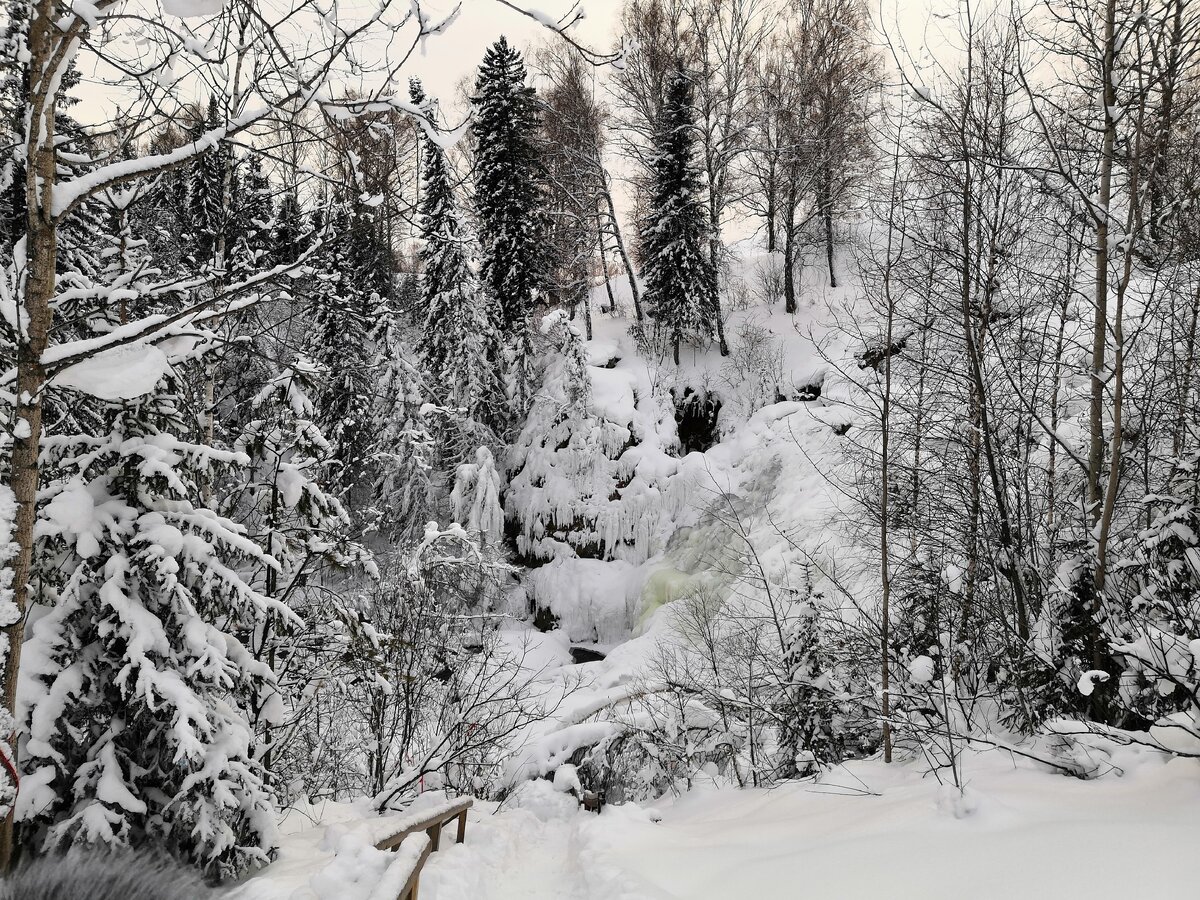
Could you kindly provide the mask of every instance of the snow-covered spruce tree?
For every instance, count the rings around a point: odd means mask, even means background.
[[[717,277],[709,253],[709,223],[696,156],[697,130],[691,96],[691,83],[686,73],[679,70],[669,82],[666,97],[658,118],[652,164],[652,185],[648,205],[640,231],[647,310],[671,344],[676,364],[680,361],[680,343],[686,338],[708,338],[713,335],[718,314]]]
[[[189,164],[160,173],[156,178],[140,183],[142,198],[131,211],[135,233],[146,242],[148,251],[157,268],[166,273],[181,273],[192,270],[184,264],[190,253],[190,224],[191,209],[188,200],[193,165]],[[156,154],[168,153],[190,140],[190,132],[171,121],[152,133],[147,145],[148,152]]]
[[[33,5],[29,0],[7,0],[1,7],[8,22],[0,39],[0,131],[6,146],[21,146],[30,94],[29,54],[26,44]],[[67,278],[77,272],[87,277],[95,276],[100,266],[90,241],[102,230],[99,226],[103,211],[95,202],[86,202],[64,219],[59,240],[59,273]],[[78,69],[73,59],[63,74],[54,117],[56,137],[64,170],[77,175],[81,170],[80,162],[95,155],[94,141],[69,111],[80,101],[70,94],[81,80]],[[0,260],[8,261],[14,243],[25,233],[27,206],[25,201],[26,171],[23,155],[7,155],[0,169]]]
[[[1119,717],[1114,679],[1084,695],[1078,687],[1083,672],[1104,671],[1110,676],[1120,675],[1121,664],[1112,654],[1103,633],[1104,605],[1097,602],[1088,555],[1077,541],[1074,553],[1062,560],[1050,583],[1045,602],[1031,629],[1030,640],[1022,649],[1007,685],[1005,720],[1014,728],[1031,729],[1050,719],[1062,716],[1088,718],[1097,721],[1114,722]]]
[[[497,371],[501,356],[495,299],[482,289],[471,263],[471,238],[461,219],[453,191],[449,166],[444,152],[433,140],[424,140],[423,190],[420,209],[421,259],[424,269],[420,287],[426,316],[417,349],[442,402],[461,409],[474,422],[500,431],[505,421],[504,390]],[[430,108],[418,81],[411,86],[414,103]]]
[[[422,328],[417,346],[418,355],[436,383],[441,384],[447,368],[454,356],[453,335],[447,335],[445,326],[450,308],[451,292],[466,280],[470,273],[466,246],[467,236],[454,198],[448,161],[442,149],[432,141],[426,140],[422,143],[423,162],[418,224],[422,241],[419,253],[422,271],[418,306],[422,313],[417,322]],[[426,93],[419,79],[413,78],[410,82],[410,100],[429,117],[436,115],[436,105]]]
[[[945,578],[925,559],[918,556],[898,566],[893,577],[891,601],[896,611],[895,622],[890,629],[891,644],[898,659],[903,662],[918,656],[940,653],[940,636],[945,630],[945,618],[951,606]]]
[[[552,334],[556,347],[526,421],[509,454],[510,485],[506,501],[506,515],[517,527],[517,546],[522,556],[543,561],[565,555],[607,559],[623,556],[630,537],[629,509],[622,496],[635,475],[619,458],[634,441],[630,428],[597,415],[591,407],[591,384],[582,337],[559,310],[543,319],[543,331]]]
[[[23,131],[29,85],[28,66],[23,60],[31,5],[29,0],[5,0],[3,7],[7,24],[0,38],[0,133],[6,145],[19,145]],[[12,247],[24,233],[26,212],[24,166],[19,156],[6,156],[0,171],[0,184],[3,188],[0,201],[0,260],[7,263],[11,258]]]
[[[275,225],[271,241],[274,252],[275,263],[290,263],[295,261],[302,248],[302,237],[305,231],[304,215],[295,189],[292,185],[283,192],[275,219]]]
[[[276,377],[281,352],[286,352],[284,359],[291,358],[292,350],[283,351],[279,343],[279,331],[273,319],[277,314],[276,308],[266,307],[248,312],[241,320],[223,324],[223,352],[213,366],[211,377],[217,406],[214,422],[215,436],[230,445],[236,441],[240,432],[257,415],[250,401]],[[260,156],[252,151],[237,161],[230,159],[230,187],[226,215],[222,280],[226,283],[238,281],[275,264],[274,243],[274,208],[269,181],[263,171]]]
[[[395,261],[383,230],[378,221],[378,210],[366,203],[356,201],[351,207],[346,253],[349,269],[353,274],[355,289],[375,314],[384,317],[390,314],[394,296],[394,280]]]
[[[59,260],[60,280],[64,283],[72,282],[85,287],[98,275],[101,265],[96,256],[94,242],[96,235],[104,231],[105,208],[95,198],[91,198],[66,217],[62,225],[59,241]],[[75,175],[85,173],[87,166],[84,161],[95,157],[102,152],[90,130],[84,127],[69,111],[80,103],[80,99],[65,93],[60,101],[55,126],[63,167]],[[72,92],[81,80],[78,68],[72,63],[63,76],[63,91]]]
[[[125,189],[115,188],[105,192],[97,198],[105,211],[109,225],[101,238],[103,246],[99,254],[105,262],[100,277],[109,290],[120,298],[114,308],[97,310],[92,325],[103,323],[102,328],[126,324],[130,317],[130,302],[137,293],[136,285],[149,271],[153,271],[152,262],[146,250],[146,242],[136,236],[134,211],[145,198],[145,185],[135,185]]]
[[[227,224],[223,200],[227,170],[233,163],[230,151],[226,145],[220,144],[196,155],[191,162],[189,176],[186,223],[194,265],[213,264],[221,233]],[[209,97],[205,118],[194,126],[191,135],[193,139],[220,126],[223,120],[216,95]]]
[[[424,309],[421,296],[420,276],[411,270],[398,273],[395,307],[397,315],[401,316],[408,324],[419,325],[424,322]],[[414,258],[419,258],[419,251],[414,254]]]
[[[502,37],[485,52],[475,83],[473,133],[475,140],[475,206],[479,225],[482,254],[481,277],[485,289],[497,305],[500,332],[505,344],[507,388],[512,420],[519,422],[524,416],[534,385],[534,363],[529,321],[546,280],[547,265],[544,258],[547,230],[543,168],[538,145],[541,118],[534,89],[527,84],[527,71],[521,54]]]
[[[271,263],[275,257],[274,241],[276,224],[271,186],[262,168],[262,163],[258,153],[252,153],[242,162],[239,189],[234,198],[234,207],[231,212],[230,235],[233,239],[230,257],[230,268],[234,275],[256,271]]]
[[[811,774],[818,768],[838,763],[845,757],[847,746],[846,706],[848,697],[828,645],[829,641],[822,618],[831,614],[822,608],[820,594],[795,599],[796,608],[785,633],[786,644],[783,661],[783,685],[776,711],[781,725],[779,771],[782,777],[801,777]]]
[[[1175,461],[1167,491],[1146,497],[1152,518],[1149,526],[1137,535],[1137,552],[1132,569],[1140,576],[1141,587],[1126,605],[1108,604],[1113,613],[1105,620],[1104,631],[1114,653],[1125,668],[1120,677],[1120,700],[1123,706],[1145,722],[1160,724],[1155,733],[1167,746],[1193,746],[1200,737],[1200,606],[1200,507],[1197,503],[1197,479],[1200,472],[1200,452],[1194,452]]]
[[[420,374],[408,357],[407,348],[400,338],[394,322],[389,318],[385,332],[379,335],[379,376],[372,414],[375,430],[373,465],[375,475],[374,500],[379,511],[376,529],[394,542],[407,544],[421,537],[426,523],[432,518],[433,488],[432,477],[436,461],[437,445],[426,412],[426,399]]]
[[[470,534],[474,536],[483,547],[495,547],[503,537],[504,514],[500,498],[503,484],[492,453],[487,447],[478,447],[472,462],[460,464],[456,469],[454,486],[451,495],[451,503],[455,521],[464,526]]]
[[[344,204],[334,211],[328,231],[328,247],[320,252],[311,288],[312,306],[312,325],[303,350],[319,367],[322,373],[321,385],[314,395],[318,426],[331,444],[335,470],[332,474],[335,494],[345,499],[353,488],[360,490],[368,485],[371,413],[373,403],[375,350],[372,338],[377,310],[375,300],[357,283],[349,249],[352,215]],[[314,230],[322,230],[318,221]]]
[[[21,717],[28,727],[19,818],[26,840],[36,845],[88,844],[154,846],[220,877],[268,860],[275,843],[273,800],[265,787],[245,711],[251,697],[265,690],[273,675],[233,634],[250,632],[272,617],[289,620],[292,614],[245,582],[240,572],[272,564],[234,523],[205,507],[200,484],[220,470],[246,464],[244,455],[195,444],[189,436],[196,420],[182,405],[171,375],[147,398],[107,403],[108,433],[47,438],[43,452],[57,477],[48,486],[39,531],[39,579],[51,608],[34,626],[23,670]]]
[[[398,349],[389,343],[396,337],[390,305],[392,263],[389,249],[381,243],[370,207],[354,198],[343,198],[335,207],[327,236],[328,246],[318,256],[310,292],[313,302],[313,326],[304,343],[304,351],[322,371],[321,386],[314,396],[318,425],[331,443],[335,465],[332,488],[356,515],[356,525],[371,528],[386,511],[379,508],[371,488],[383,478],[378,466],[390,456],[387,447],[379,455],[381,431],[388,427],[386,419],[379,420],[381,379],[391,373],[391,357]],[[321,231],[320,218],[314,219],[314,231]]]
[[[271,555],[255,561],[246,578],[251,586],[268,599],[283,603],[300,614],[305,624],[276,617],[255,621],[253,629],[239,636],[257,662],[268,665],[277,678],[252,684],[248,705],[248,720],[260,739],[259,757],[265,770],[279,784],[288,784],[299,772],[278,773],[274,736],[292,726],[310,698],[314,669],[321,669],[320,652],[313,652],[312,639],[329,615],[325,604],[310,602],[304,584],[313,573],[330,567],[344,569],[362,560],[365,552],[347,538],[351,522],[341,503],[322,489],[332,450],[317,426],[310,394],[318,374],[303,356],[275,375],[251,401],[250,420],[236,440],[235,449],[250,461],[236,472],[225,501],[229,516],[244,529],[247,537]]]

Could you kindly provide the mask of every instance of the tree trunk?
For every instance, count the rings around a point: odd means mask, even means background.
[[[722,356],[730,356],[730,350],[726,338],[719,293],[719,291],[715,297],[716,327],[720,354]]]
[[[880,628],[881,676],[882,689],[881,714],[883,721],[883,750],[885,763],[892,762],[892,734],[890,720],[890,622],[891,576],[889,556],[890,500],[890,422],[892,381],[891,364],[892,354],[887,353],[884,360],[884,386],[881,408],[881,431],[880,546],[881,604]],[[887,269],[885,273],[884,289],[887,306],[886,347],[892,347],[895,307],[890,292],[892,237],[889,229]]]
[[[774,173],[769,176],[770,181],[766,190],[766,202],[767,206],[766,213],[767,245],[766,249],[769,253],[777,250],[777,202],[776,198],[777,190],[774,183]]]
[[[714,282],[714,300],[715,322],[718,339],[720,356],[728,356],[730,351],[726,340],[724,326],[719,287],[719,266],[721,245],[719,235],[714,231],[710,238],[710,263],[712,267]]]
[[[1181,75],[1181,53],[1186,41],[1183,13],[1185,0],[1169,0],[1172,4],[1171,31],[1162,79],[1161,99],[1159,104],[1157,132],[1150,161],[1151,172],[1148,187],[1149,212],[1148,219],[1151,240],[1157,242],[1162,238],[1160,218],[1165,202],[1164,187],[1169,177],[1172,158],[1171,140],[1175,126],[1175,112],[1177,83]]]
[[[1065,339],[1066,324],[1068,320],[1070,292],[1069,286],[1065,285],[1059,311],[1059,321],[1055,341],[1055,352],[1052,370],[1052,386],[1050,398],[1050,431],[1057,435],[1059,424],[1059,413],[1062,373],[1063,366],[1062,357]],[[1048,446],[1048,459],[1046,469],[1047,497],[1047,546],[1054,546],[1057,527],[1056,514],[1057,493],[1056,488],[1058,445],[1057,440],[1050,440]]]
[[[884,383],[880,409],[881,439],[880,542],[881,610],[880,620],[881,716],[883,723],[883,751],[885,763],[892,763],[892,743],[890,683],[890,660],[891,578],[889,537],[890,521],[890,483],[891,479],[890,456],[892,388],[891,352],[884,357]],[[893,157],[893,168],[888,213],[888,229],[883,286],[886,314],[885,348],[893,346],[896,306],[891,290],[895,225],[894,217],[897,200],[900,160],[900,130],[898,127]]]
[[[46,381],[42,358],[48,344],[53,315],[51,303],[55,291],[58,241],[57,223],[52,216],[50,200],[57,174],[57,162],[54,113],[57,99],[50,89],[59,79],[49,77],[56,42],[54,6],[50,0],[40,0],[29,26],[30,73],[34,73],[26,138],[27,167],[25,182],[27,277],[23,299],[17,309],[25,313],[24,334],[18,334],[15,421],[27,424],[14,435],[9,486],[16,501],[15,541],[17,549],[13,563],[13,599],[20,618],[7,627],[8,654],[5,662],[3,703],[11,713],[15,707],[32,565],[40,474],[39,455]],[[12,810],[0,825],[0,871],[9,871],[14,861],[14,823]],[[8,736],[14,755],[13,763],[16,767],[16,736]]]
[[[617,246],[618,253],[627,272],[627,277],[634,306],[636,320],[640,322],[643,320],[643,313],[640,301],[640,290],[638,286],[636,274],[630,260],[620,228],[611,192],[608,187],[606,182],[603,193],[609,213],[613,236]]]
[[[975,591],[978,579],[980,525],[982,514],[981,446],[982,431],[981,418],[981,399],[974,380],[968,384],[969,400],[969,428],[967,437],[968,519],[965,540],[966,564],[960,618],[958,625],[961,636],[969,633],[975,602]]]
[[[598,245],[606,293],[609,303],[609,315],[616,315],[616,304],[608,268],[605,234],[602,221],[597,217],[597,231]]]
[[[832,193],[832,173],[827,162],[823,167],[821,178],[821,196],[819,204],[823,221],[830,286],[836,288],[837,282],[834,266],[833,200]]]
[[[1104,125],[1099,164],[1099,182],[1093,212],[1095,223],[1094,268],[1094,307],[1089,415],[1089,438],[1086,500],[1093,541],[1098,539],[1104,502],[1101,474],[1105,457],[1104,412],[1106,349],[1108,332],[1109,252],[1109,221],[1116,136],[1115,106],[1117,101],[1113,77],[1115,58],[1116,0],[1107,0],[1104,16],[1103,55],[1101,69]],[[1097,558],[1093,573],[1096,613],[1106,586],[1104,564]],[[1101,639],[1096,625],[1092,666],[1098,670],[1101,666]]]
[[[830,282],[830,286],[836,288],[837,286],[837,280],[834,265],[834,250],[833,219],[831,207],[827,206],[823,214],[825,227],[827,262]]]
[[[1187,418],[1189,411],[1194,408],[1191,400],[1196,363],[1196,346],[1198,322],[1200,318],[1200,283],[1198,281],[1191,305],[1189,326],[1185,342],[1186,354],[1183,373],[1179,381],[1179,392],[1177,400],[1177,416],[1173,433],[1173,455],[1177,457],[1182,456],[1186,446],[1187,432]]]
[[[790,192],[787,201],[787,210],[785,215],[784,234],[783,286],[785,301],[785,312],[795,314],[797,310],[797,303],[794,271],[795,267],[795,199],[794,192]]]
[[[1017,635],[1023,643],[1029,638],[1026,596],[1018,544],[1014,530],[1005,476],[994,443],[989,402],[980,348],[988,327],[986,307],[983,311],[978,336],[974,326],[971,304],[979,255],[971,241],[976,229],[972,190],[974,175],[968,139],[968,117],[973,102],[970,81],[973,71],[972,46],[968,44],[967,72],[968,86],[957,128],[957,137],[964,164],[960,197],[960,254],[961,275],[960,314],[972,395],[972,415],[979,427],[972,429],[978,436],[986,465],[995,505],[1001,547],[1004,553],[1003,563],[996,565],[1008,582],[1013,593]]]

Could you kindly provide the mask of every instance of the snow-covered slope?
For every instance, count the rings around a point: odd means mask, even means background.
[[[465,845],[444,844],[428,861],[421,879],[422,900],[642,900],[790,900],[794,898],[875,900],[883,889],[893,900],[1006,900],[1047,897],[1116,900],[1195,897],[1195,874],[1189,853],[1200,841],[1200,760],[1172,759],[1147,751],[1119,751],[1107,761],[1111,775],[1095,781],[1075,780],[1000,750],[962,755],[965,794],[929,775],[920,759],[888,766],[877,759],[849,762],[824,773],[817,781],[792,783],[773,790],[734,790],[701,784],[680,798],[649,805],[607,806],[599,817],[580,810],[574,800],[545,780],[528,783],[503,805],[479,802],[470,813]],[[391,856],[365,847],[371,828],[357,819],[367,811],[339,803],[296,815],[279,862],[245,885],[239,900],[343,900],[366,893]],[[321,813],[322,823],[306,827],[303,815]],[[1126,874],[1137,870],[1137,889],[1132,894]]]
[[[613,282],[619,315],[597,314],[588,351],[593,410],[612,421],[649,420],[642,410],[652,396],[665,405],[688,389],[720,400],[719,441],[705,450],[676,457],[667,453],[675,435],[656,434],[636,451],[660,491],[641,552],[633,558],[605,561],[564,556],[526,573],[516,609],[529,597],[556,616],[558,630],[538,640],[564,647],[573,645],[608,653],[607,659],[577,667],[554,660],[540,671],[542,681],[563,683],[563,690],[549,694],[563,703],[550,719],[532,725],[510,768],[511,781],[547,773],[606,731],[592,721],[636,692],[649,676],[646,669],[671,625],[659,611],[677,599],[708,591],[724,599],[748,579],[768,578],[782,586],[799,577],[812,577],[818,589],[831,576],[846,590],[870,567],[864,554],[847,552],[842,477],[844,466],[843,436],[855,417],[841,370],[852,369],[861,338],[828,328],[834,310],[854,302],[855,284],[831,291],[812,284],[796,314],[789,314],[762,286],[776,259],[743,247],[727,283],[727,295],[743,298],[727,315],[732,354],[723,358],[716,347],[687,347],[680,365],[642,355],[629,332],[633,318],[627,283]],[[597,286],[592,300],[598,309],[607,301],[606,289]]]
[[[846,491],[848,428],[859,424],[846,379],[856,372],[864,334],[830,328],[831,309],[854,303],[854,283],[833,293],[812,285],[795,317],[759,301],[731,310],[728,324],[735,355],[723,359],[714,348],[688,350],[680,367],[640,356],[628,332],[629,318],[598,314],[588,353],[595,411],[612,421],[652,420],[633,404],[689,388],[721,399],[720,441],[705,450],[676,457],[667,452],[671,435],[655,434],[644,452],[662,499],[636,553],[612,561],[564,556],[525,573],[512,610],[521,613],[528,598],[556,615],[556,627],[544,634],[517,614],[505,632],[552,714],[528,727],[504,774],[512,791],[503,804],[477,802],[463,846],[446,846],[431,858],[422,877],[423,900],[510,900],[516,898],[663,900],[826,898],[979,898],[1048,897],[1126,900],[1131,895],[1119,873],[1136,865],[1139,897],[1187,897],[1197,893],[1187,853],[1200,839],[1200,762],[1104,744],[1080,748],[1105,776],[1086,782],[1003,750],[959,752],[962,791],[919,754],[899,753],[890,767],[877,758],[852,761],[772,790],[734,790],[701,772],[683,795],[606,807],[599,817],[581,811],[571,792],[576,754],[626,726],[630,703],[654,680],[653,661],[664,643],[676,638],[672,603],[705,592],[730,598],[756,578],[785,585],[800,572],[831,593],[871,598],[876,558],[852,531]],[[259,884],[287,888],[261,897],[325,898],[321,873],[336,875],[346,863],[366,872],[382,862],[353,837],[365,829],[345,824],[308,829],[288,838],[283,860]],[[734,276],[752,285],[771,260],[750,255]],[[575,664],[571,649],[591,651],[604,658]],[[749,339],[760,344],[755,359],[737,357]],[[762,396],[762,375],[784,398]]]
[[[889,767],[877,760],[857,761],[832,769],[816,783],[795,783],[773,790],[734,791],[703,786],[654,810],[632,804],[608,808],[598,817],[576,810],[573,803],[555,804],[540,790],[525,808],[505,809],[472,823],[465,846],[431,859],[422,883],[423,900],[510,900],[545,897],[560,900],[790,900],[794,898],[870,900],[883,896],[897,900],[1011,900],[1015,898],[1181,898],[1195,896],[1195,873],[1188,851],[1200,841],[1200,761],[1131,755],[1117,759],[1124,774],[1089,783],[1061,776],[997,751],[964,755],[969,816],[955,788],[940,786],[917,762]],[[1131,892],[1129,878],[1136,869],[1137,887]]]

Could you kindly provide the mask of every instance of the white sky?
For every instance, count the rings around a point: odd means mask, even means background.
[[[553,35],[540,24],[492,0],[464,0],[462,13],[446,34],[430,40],[426,57],[416,57],[409,67],[411,74],[421,77],[430,93],[451,101],[457,83],[465,76],[473,75],[487,47],[503,34],[515,46],[522,49],[529,45],[541,43]],[[607,50],[615,44],[622,0],[585,0],[586,18],[571,32],[574,39],[594,49]],[[565,13],[571,6],[570,0],[523,0],[529,8],[537,8],[557,17]],[[453,5],[445,0],[434,0],[428,4],[432,8],[448,8]]]
[[[456,86],[463,77],[472,75],[488,45],[504,34],[518,49],[546,41],[552,35],[536,22],[492,0],[464,0],[460,17],[446,34],[430,42],[426,58],[415,58],[407,71],[421,77],[430,93],[452,102]],[[930,7],[953,12],[957,7],[956,0],[869,0],[871,15],[882,20],[889,32],[899,34],[907,44],[909,52],[918,60],[928,52],[927,45],[944,51],[950,43],[939,31],[946,23],[953,27],[953,22],[930,16]],[[624,0],[582,0],[587,17],[571,34],[576,40],[594,49],[607,50],[617,45],[620,14]],[[518,0],[528,8],[535,8],[558,17],[572,7],[572,0]],[[432,10],[452,9],[453,0],[422,0]]]
[[[405,79],[413,74],[423,79],[429,93],[443,100],[444,109],[455,106],[455,89],[461,80],[472,76],[488,46],[502,35],[521,50],[556,38],[550,31],[533,20],[493,0],[462,0],[462,12],[446,33],[429,39],[425,56],[416,53],[402,72]],[[882,18],[889,32],[903,37],[910,55],[918,61],[927,55],[927,43],[941,55],[958,43],[937,33],[941,28],[954,26],[949,18],[930,17],[930,6],[953,13],[957,0],[868,0],[873,17]],[[599,51],[608,51],[619,42],[618,27],[623,0],[583,0],[586,17],[571,33],[577,41]],[[97,123],[110,118],[119,102],[110,89],[92,81],[85,65],[83,72],[85,81],[77,92],[83,101],[74,113],[84,122]],[[571,8],[573,0],[515,0],[528,8],[536,8],[557,18]],[[453,8],[455,0],[420,0],[427,13],[441,14]],[[157,0],[146,0],[150,8],[157,6]],[[357,0],[344,0],[344,5],[353,5]],[[408,6],[400,1],[397,8]],[[378,85],[363,84],[368,89]],[[402,82],[399,90],[407,91]]]

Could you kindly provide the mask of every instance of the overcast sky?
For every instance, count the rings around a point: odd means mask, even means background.
[[[429,93],[443,100],[443,109],[449,112],[456,104],[456,87],[462,79],[472,77],[487,47],[503,34],[519,49],[558,38],[537,22],[493,0],[462,0],[461,13],[444,34],[428,39],[425,55],[416,52],[401,74],[421,77]],[[882,14],[887,31],[901,34],[914,60],[923,57],[927,28],[936,35],[927,42],[944,51],[948,43],[935,33],[949,21],[929,16],[930,7],[953,10],[956,0],[867,0],[874,18]],[[571,32],[574,39],[596,50],[609,51],[619,42],[619,20],[623,0],[583,0],[586,17]],[[122,101],[110,88],[96,82],[95,72],[84,69],[84,82],[76,92],[83,101],[74,114],[83,121],[95,124],[109,119]],[[569,11],[573,0],[517,0],[520,4],[557,17]],[[441,14],[452,10],[455,0],[422,0],[422,6],[427,12]],[[369,79],[359,89],[371,91],[379,86]],[[351,7],[366,0],[343,0],[342,7]],[[407,8],[407,3],[398,2],[396,9]]]
[[[451,101],[458,81],[474,72],[488,45],[504,34],[518,48],[547,40],[548,31],[536,22],[492,0],[463,0],[462,13],[446,34],[429,43],[427,56],[414,59],[409,72],[422,78],[430,92]],[[932,25],[935,35],[928,40],[936,46],[944,43],[936,33],[941,20],[929,17],[930,2],[951,10],[955,7],[954,0],[882,0],[882,14],[889,32],[898,31],[918,58],[924,48],[927,28]],[[616,45],[622,0],[583,0],[586,18],[572,33],[574,38],[595,49],[606,50]],[[536,8],[556,16],[564,14],[572,6],[572,0],[520,0],[527,8]],[[447,10],[453,7],[451,0],[423,0],[430,8]],[[872,16],[878,18],[881,12],[878,0],[868,0]]]
[[[427,56],[414,58],[410,73],[421,77],[431,93],[450,99],[457,84],[464,76],[472,75],[487,47],[502,35],[519,48],[546,40],[550,33],[538,23],[492,0],[463,0],[463,11],[447,33],[429,42]],[[621,0],[585,0],[586,18],[572,32],[573,38],[593,48],[607,50],[616,43]],[[557,16],[566,12],[571,6],[570,0],[528,0],[526,5]],[[434,0],[429,6],[440,8],[453,7],[445,0]]]

